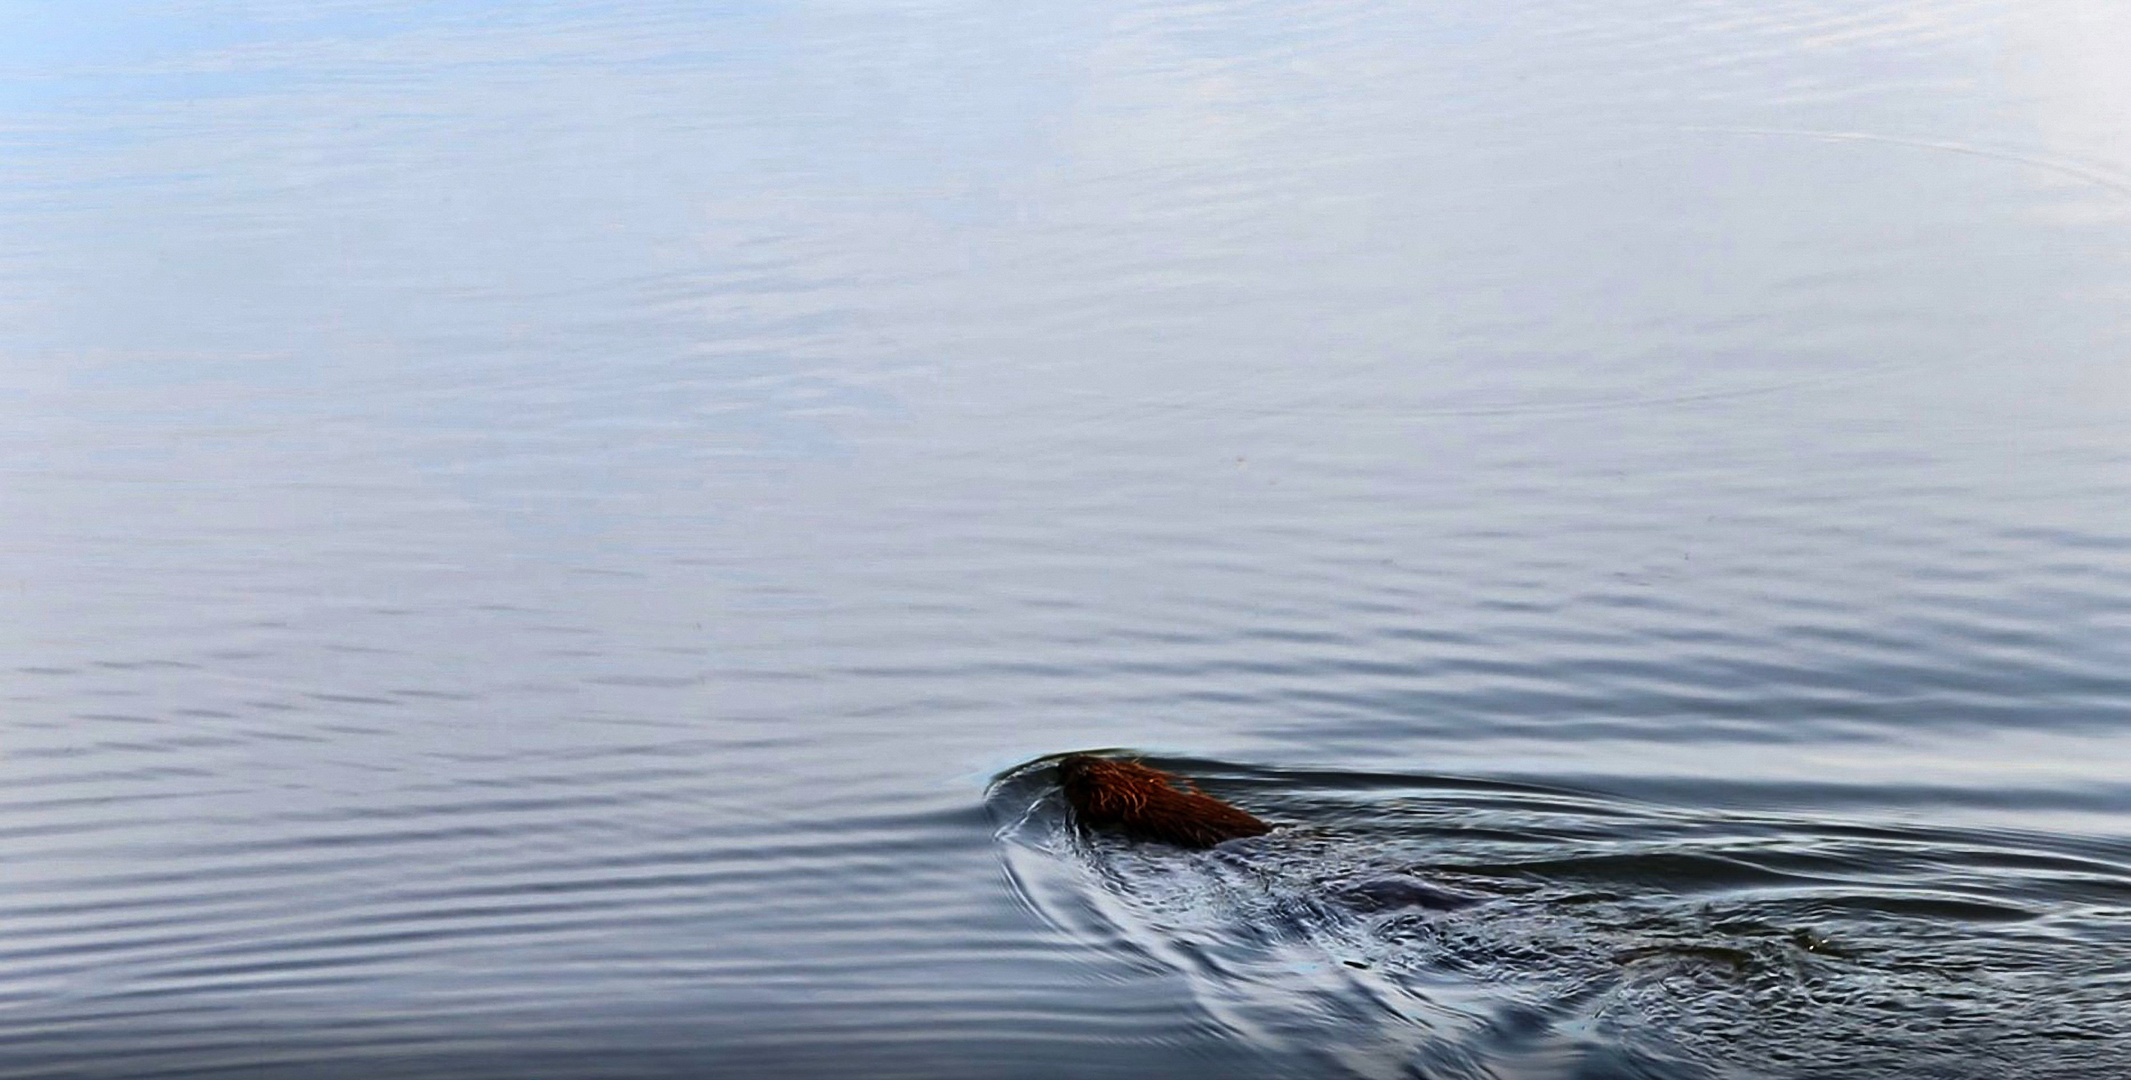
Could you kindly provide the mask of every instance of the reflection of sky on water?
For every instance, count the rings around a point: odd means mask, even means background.
[[[1971,433],[2014,420],[2061,429],[2102,422],[2124,389],[2109,309],[2050,302],[2094,283],[2113,229],[2037,230],[2033,216],[2116,221],[2118,195],[1999,158],[1763,132],[1877,132],[1926,140],[1947,131],[2044,159],[2056,131],[2098,156],[2093,24],[2022,18],[2003,58],[1929,47],[1995,16],[1970,6],[1893,4],[1745,19],[1712,55],[1667,36],[1663,4],[1622,5],[1617,46],[1591,43],[1604,27],[1548,7],[1274,4],[1252,17],[1162,7],[746,6],[253,5],[212,9],[91,7],[63,18],[26,11],[0,62],[13,184],[9,384],[37,389],[40,452],[113,468],[197,450],[226,475],[298,460],[365,483],[441,485],[526,535],[604,533],[636,516],[613,497],[754,499],[759,482],[823,514],[858,487],[884,499],[913,473],[980,485],[936,466],[966,450],[1124,432],[1146,415],[1213,443],[1254,415],[1259,446],[1376,458],[1478,445],[1486,417],[1549,416],[1533,448],[1641,470],[1688,439],[1721,464],[1778,460],[1817,428],[1869,458],[1969,456],[1972,481],[2028,493],[2049,462],[1998,458]],[[1701,424],[1693,405],[1763,401],[1753,424]],[[2012,337],[2030,344],[2038,364],[1975,363],[1975,350]],[[1558,63],[1563,51],[1618,49],[1619,64]],[[1848,459],[1804,457],[1800,468],[1842,471]]]
[[[1722,842],[1815,848],[1821,823],[1970,845],[1958,888],[2049,890],[1988,868],[1998,853],[2120,850],[2126,793],[2125,284],[2122,18],[2096,0],[2043,10],[1954,2],[1047,4],[182,3],[0,6],[0,433],[0,633],[9,783],[44,785],[0,811],[36,905],[4,986],[19,1026],[101,1023],[154,1049],[256,1034],[349,1015],[457,1031],[462,1003],[533,1034],[564,1013],[631,1045],[602,1015],[674,1016],[679,1046],[820,1042],[829,1061],[1029,1062],[1065,1046],[1139,1074],[1150,1050],[1250,1052],[1096,940],[1044,935],[1004,887],[976,799],[991,772],[1068,747],[1166,749],[1311,786],[1343,773],[1563,791],[1738,825]],[[43,1006],[30,990],[46,962],[94,971],[90,995]],[[161,925],[83,926],[76,909],[108,901],[171,912]],[[1944,923],[1950,942],[2008,943],[1999,929]],[[1826,1049],[1828,1025],[1766,1024]],[[2097,930],[2065,971],[2115,944]]]

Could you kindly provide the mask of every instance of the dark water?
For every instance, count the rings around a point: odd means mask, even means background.
[[[422,4],[8,4],[0,49],[0,689],[0,1073],[10,1077],[743,1077],[2110,1078],[2131,1075],[2131,84],[2131,16],[2106,0],[1654,3]],[[1144,753],[1288,828],[1201,855],[1075,836],[1038,759],[1104,746]]]

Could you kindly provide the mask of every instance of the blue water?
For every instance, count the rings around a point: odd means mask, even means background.
[[[2131,15],[2110,3],[1869,2],[820,4],[117,3],[0,6],[0,855],[0,1074],[9,1077],[754,1077],[2093,1078],[2131,1076],[2131,212]],[[1042,761],[1081,749],[1143,755],[1282,826],[1268,837],[1192,854],[1077,832]],[[1420,885],[1471,898],[1451,910],[1381,902]]]

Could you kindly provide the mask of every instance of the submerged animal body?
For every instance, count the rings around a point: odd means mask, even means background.
[[[1075,754],[1057,762],[1061,790],[1083,827],[1114,832],[1136,839],[1161,841],[1188,848],[1206,848],[1230,839],[1263,835],[1272,827],[1246,811],[1195,790],[1189,782],[1137,762]]]

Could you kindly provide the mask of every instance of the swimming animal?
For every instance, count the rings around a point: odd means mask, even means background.
[[[1058,761],[1057,767],[1062,793],[1084,827],[1118,833],[1134,839],[1162,841],[1186,848],[1205,849],[1228,839],[1264,835],[1272,826],[1242,809],[1197,791],[1191,782],[1137,762],[1074,753]]]

